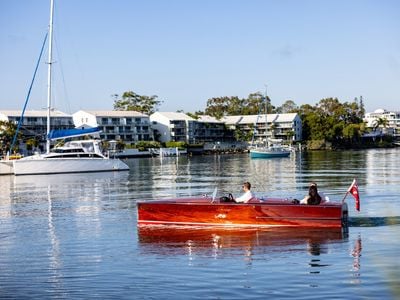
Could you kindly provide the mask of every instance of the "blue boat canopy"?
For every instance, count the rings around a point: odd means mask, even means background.
[[[100,128],[99,127],[95,127],[93,128],[82,129],[74,128],[76,129],[56,130],[51,130],[48,136],[48,139],[53,140],[63,139],[75,137],[88,135],[91,134],[96,134],[101,132]]]

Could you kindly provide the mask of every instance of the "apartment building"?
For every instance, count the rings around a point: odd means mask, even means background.
[[[300,116],[296,113],[288,113],[284,114],[253,115],[227,116],[222,119],[230,130],[237,130],[248,136],[254,136],[254,143],[260,143],[265,142],[266,138],[282,139],[282,140],[291,142],[300,141],[302,137],[302,124]]]
[[[188,142],[193,144],[200,143],[220,141],[224,141],[226,139],[227,135],[225,128],[225,123],[222,121],[210,116],[203,115],[194,121],[189,122],[189,132],[188,136],[189,138]]]
[[[63,129],[95,127],[99,127],[101,131],[100,138],[105,141],[116,140],[121,140],[127,143],[134,143],[138,141],[146,141],[157,140],[161,142],[175,141],[193,144],[199,143],[233,141],[235,136],[233,132],[238,131],[245,135],[253,137],[255,142],[265,141],[265,137],[278,138],[285,140],[296,141],[301,140],[301,118],[296,114],[267,114],[267,125],[265,125],[265,116],[255,115],[228,116],[220,120],[210,116],[200,116],[194,119],[184,113],[172,112],[156,112],[150,116],[134,111],[117,111],[81,110],[71,115],[58,111],[53,111],[51,118],[51,129]],[[47,113],[43,111],[26,111],[21,129],[26,141],[32,136],[40,140],[40,147],[42,151],[45,144]],[[0,120],[12,121],[17,123],[21,115],[21,111],[0,111]]]
[[[36,139],[39,143],[39,150],[42,151],[45,149],[47,128],[47,110],[25,110],[23,121],[20,128],[20,133],[24,136],[24,140],[20,145],[24,151],[24,144],[27,140],[32,139]],[[52,130],[57,130],[70,129],[75,128],[72,116],[63,112],[55,110],[51,110],[50,126]],[[0,113],[0,120],[5,121],[9,121],[13,122],[17,125],[21,118],[22,112],[21,110],[2,110]]]
[[[156,112],[150,116],[155,139],[161,142],[175,141],[178,142],[184,142],[192,144],[217,141],[220,141],[224,139],[224,129],[225,127],[224,122],[209,116],[200,116],[196,119],[189,116],[184,113],[174,112]]]
[[[149,116],[135,111],[89,111],[80,110],[72,115],[74,123],[76,127],[99,127],[102,131],[100,134],[100,138],[104,140],[121,140],[125,142],[149,141],[153,139],[152,129],[151,129]]]

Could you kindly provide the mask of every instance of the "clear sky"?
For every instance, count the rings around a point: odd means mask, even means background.
[[[159,110],[192,112],[205,109],[208,98],[223,96],[247,97],[249,93],[267,91],[275,107],[290,99],[299,105],[308,103],[314,105],[324,98],[335,97],[344,103],[362,95],[367,112],[380,108],[400,111],[400,1],[396,0],[273,0],[56,0],[55,14],[54,81],[54,106],[61,111],[72,113],[80,109],[93,110],[112,109],[114,100],[111,95],[131,90],[142,95],[157,95],[163,102]],[[49,20],[49,0],[0,0],[0,109],[22,109]],[[46,56],[40,68],[27,109],[40,109],[46,106]]]

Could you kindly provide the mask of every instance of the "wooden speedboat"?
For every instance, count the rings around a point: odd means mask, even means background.
[[[222,202],[219,198],[205,196],[203,197],[193,197],[174,199],[143,201],[137,202],[138,216],[138,222],[139,226],[146,225],[177,225],[237,227],[297,227],[320,228],[336,228],[347,227],[348,219],[348,208],[346,203],[325,202],[319,205],[311,205],[295,204],[291,199],[266,198],[258,199],[253,199],[247,203]]]

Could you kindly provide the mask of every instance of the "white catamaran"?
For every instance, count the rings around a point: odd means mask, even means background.
[[[52,131],[50,127],[51,114],[52,76],[52,53],[53,31],[54,0],[50,0],[50,7],[49,37],[48,42],[48,73],[47,106],[47,127],[46,150],[46,154],[37,154],[19,159],[10,161],[2,164],[3,170],[15,175],[30,175],[68,173],[95,172],[114,171],[125,171],[129,170],[128,165],[118,159],[104,155],[101,145],[101,141],[93,139],[91,140],[79,140],[66,142],[63,146],[55,147],[50,152],[50,142],[53,140],[64,139],[98,133],[98,128],[82,129],[76,129],[56,131]]]

